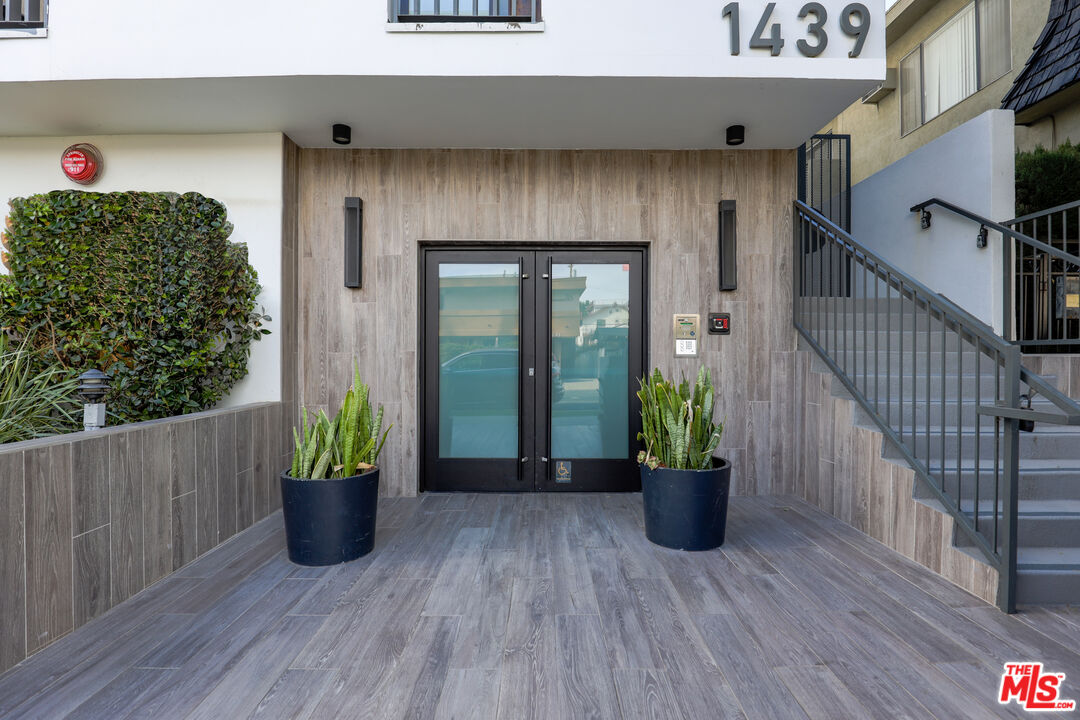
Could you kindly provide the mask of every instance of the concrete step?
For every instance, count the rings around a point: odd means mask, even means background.
[[[927,424],[940,427],[943,423],[947,427],[965,426],[974,428],[978,420],[980,427],[993,425],[993,419],[985,416],[978,416],[977,411],[978,404],[993,404],[993,398],[989,397],[982,400],[970,399],[958,400],[954,398],[938,399],[927,404],[924,399],[917,403],[911,401],[900,403],[895,401],[887,403],[881,400],[877,407],[877,412],[895,427],[903,422],[906,427],[910,427],[913,421],[921,428]],[[856,424],[863,427],[874,427],[873,421],[861,405],[856,408]],[[1032,404],[1032,409],[1049,413],[1058,412],[1050,401],[1036,399]],[[871,404],[874,400],[872,385],[868,390]]]
[[[931,458],[931,464],[937,464],[945,457],[945,467],[952,466],[958,456],[974,465],[976,433],[973,428],[965,428],[961,433],[947,427],[943,443],[940,427],[929,427],[929,438],[924,427],[917,426],[914,439],[911,435],[911,428],[906,428],[901,441],[919,458]],[[1058,426],[1037,426],[1034,433],[1019,433],[1020,457],[1024,459],[1050,459],[1080,462],[1080,428],[1069,428]],[[992,425],[987,430],[978,433],[980,461],[993,460],[995,451]],[[882,456],[891,459],[901,459],[903,455],[890,443],[885,443]]]
[[[866,328],[872,331],[882,332],[913,328],[924,332],[928,327],[940,333],[942,324],[939,319],[932,317],[928,319],[924,311],[918,311],[913,317],[910,306],[905,307],[902,312],[886,313],[858,308],[841,308],[834,312],[827,306],[816,307],[809,304],[800,317],[803,326],[830,327],[835,323],[839,328]],[[950,323],[946,331],[952,332]]]
[[[928,347],[931,351],[938,351],[942,348],[950,352],[961,350],[967,352],[975,352],[975,346],[954,333],[948,333],[943,336],[940,332],[926,334],[902,332],[894,328],[891,332],[866,332],[854,330],[850,325],[845,328],[842,324],[836,326],[811,323],[804,325],[823,347],[831,351],[849,348],[889,351],[902,351],[911,352],[913,345],[917,351],[925,352]]]
[[[879,374],[884,376],[889,368],[895,373],[897,368],[903,368],[905,372],[911,373],[912,366],[919,373],[930,371],[938,374],[942,373],[942,360],[945,364],[944,371],[948,374],[955,374],[959,368],[964,373],[975,373],[977,354],[973,351],[943,353],[933,352],[928,355],[924,352],[918,353],[913,357],[910,348],[902,354],[895,348],[888,352],[883,346],[876,351],[871,345],[864,353],[861,349],[856,351],[849,350],[847,357],[848,367],[870,374]],[[992,372],[992,364],[989,358],[983,354],[979,360],[979,372]]]
[[[819,305],[824,309],[840,311],[846,308],[853,308],[860,312],[874,312],[884,314],[896,314],[903,312],[910,314],[911,309],[917,305],[909,298],[900,296],[895,289],[890,290],[882,283],[876,290],[878,297],[874,298],[875,290],[872,284],[864,291],[861,278],[857,277],[850,296],[821,297],[813,295],[807,295],[799,299],[807,306]],[[925,315],[925,307],[921,301],[921,294],[918,313]],[[861,276],[861,269],[855,274]]]
[[[1075,547],[1068,548],[1052,547],[1020,547],[1018,553],[1017,603],[1022,604],[1075,604],[1080,596],[1080,550]]]
[[[974,400],[977,387],[979,399],[992,401],[998,394],[999,381],[994,375],[986,373],[979,375],[968,373],[958,376],[950,375],[915,373],[914,378],[910,371],[902,372],[895,366],[888,375],[849,371],[848,377],[857,389],[872,401],[876,396],[881,403],[887,398],[902,399],[906,402],[933,403],[940,403],[942,399],[955,400],[961,397],[966,400]],[[847,391],[839,379],[834,376],[832,384],[832,394],[837,397],[843,397]],[[1028,387],[1022,383],[1020,387],[1021,394],[1027,393]],[[1056,384],[1056,377],[1047,377],[1047,383]]]
[[[1080,501],[1080,463],[1065,467],[1030,467],[1036,463],[1030,461],[1022,461],[1018,477],[1019,486],[1018,493],[1021,500],[1046,501]],[[975,471],[973,466],[962,466],[959,471],[954,467],[946,468],[944,474],[945,488],[952,497],[960,496],[963,507],[970,508],[975,496]],[[996,481],[992,465],[980,467],[978,490],[980,500],[994,497]],[[932,498],[933,494],[920,483],[915,483],[915,498],[920,499]],[[941,478],[941,470],[934,467],[934,477]]]
[[[1034,501],[1020,500],[1018,510],[1018,546],[1022,548],[1036,547],[1047,548],[1076,548],[1080,539],[1080,500]],[[980,528],[991,537],[993,532],[994,504],[992,499],[988,501],[980,501]],[[957,547],[966,547],[970,545],[966,535],[957,532],[954,541]],[[1003,504],[998,502],[999,517],[1004,511]],[[971,509],[965,507],[965,512],[971,513]]]

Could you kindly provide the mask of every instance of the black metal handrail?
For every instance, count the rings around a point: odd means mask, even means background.
[[[998,336],[990,326],[857,243],[852,237],[816,210],[796,200],[794,230],[795,258],[793,316],[795,327],[913,469],[920,482],[953,518],[959,539],[973,545],[999,573],[998,606],[1008,613],[1016,609],[1019,442],[1020,421],[1080,426],[1080,405],[1020,364],[1020,348]],[[1041,395],[1059,411],[1054,413],[1020,407],[1022,385],[1030,396]]]
[[[995,415],[990,428],[980,412],[964,414],[965,407],[983,408],[982,396],[993,389],[993,406],[1020,410],[1020,349],[999,337],[985,323],[855,242],[848,234],[806,204],[794,203],[794,325],[915,472],[922,485],[953,518],[959,539],[976,548],[999,573],[998,607],[1007,612],[1015,610],[1017,501],[1019,420]],[[984,375],[992,387],[984,387]]]
[[[1067,211],[1080,209],[1080,200],[1068,203],[1062,204],[1045,210],[1032,213],[1002,223],[1012,228],[1019,224],[1035,221],[1061,214]]]
[[[540,0],[390,0],[390,22],[413,22],[422,23],[445,22],[503,22],[536,23],[539,18],[539,8]]]
[[[1005,337],[1027,349],[1062,349],[1075,352],[1080,343],[1080,254],[1068,251],[1074,247],[1080,252],[1080,237],[1074,238],[1069,234],[1068,212],[1080,207],[1080,202],[1064,205],[1003,223],[998,223],[939,198],[933,198],[910,208],[912,212],[923,213],[923,227],[930,227],[930,214],[927,208],[935,205],[980,224],[979,243],[985,247],[988,230],[994,230],[1003,236],[1003,330]],[[1044,221],[1047,241],[1020,231],[1029,228],[1039,230],[1040,221]],[[1080,210],[1071,231],[1080,234]],[[1053,217],[1061,217],[1057,227],[1060,237],[1054,231]],[[1053,241],[1061,241],[1062,247],[1053,246]]]

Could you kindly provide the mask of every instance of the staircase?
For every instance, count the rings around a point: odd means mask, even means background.
[[[1043,378],[1021,368],[1020,350],[970,314],[866,250],[825,217],[798,201],[795,206],[796,246],[794,323],[803,340],[832,374],[832,397],[854,400],[854,426],[882,434],[881,457],[895,467],[913,470],[915,480],[907,490],[912,475],[892,473],[891,485],[869,477],[872,493],[891,486],[896,508],[898,549],[982,595],[979,580],[964,582],[969,572],[956,569],[957,557],[972,569],[982,562],[997,571],[999,608],[1011,612],[1016,604],[1080,603],[1080,405],[1057,390],[1054,377]],[[1019,420],[1036,420],[1033,432],[1018,431]],[[943,548],[941,534],[951,533],[952,548]],[[876,465],[867,472],[888,477],[889,471]],[[1029,410],[1021,400],[1024,394],[1034,397]],[[915,517],[913,550],[909,514]],[[1014,487],[1017,499],[1014,507],[1010,495]],[[1015,573],[1010,558],[1016,553]]]
[[[947,332],[943,341],[940,320],[917,315],[912,322],[910,301],[892,300],[837,301],[852,341],[846,356],[851,378],[872,403],[877,389],[879,413],[894,427],[904,429],[903,444],[917,458],[929,458],[930,475],[942,479],[968,518],[974,520],[976,477],[976,436],[979,440],[979,509],[980,527],[988,527],[994,504],[994,437],[994,418],[977,417],[976,405],[993,405],[1000,380],[991,361],[983,353],[976,373],[976,346]],[[1024,604],[1080,603],[1080,427],[1036,423],[1034,431],[1019,433],[1017,602]],[[923,482],[917,480],[913,489],[915,501],[945,514],[947,510]],[[979,560],[983,557],[964,533],[954,532],[954,546]],[[882,445],[882,456],[896,464],[908,465],[902,450],[887,442]],[[870,429],[880,429],[869,413],[856,404],[855,424]],[[1058,411],[1050,400],[1036,395],[1031,409],[1051,414]],[[833,383],[833,395],[851,397],[838,378]],[[903,355],[899,350],[901,321],[907,333]],[[1021,393],[1032,392],[1026,384],[1021,384]],[[1049,376],[1042,378],[1053,385],[1057,379]]]

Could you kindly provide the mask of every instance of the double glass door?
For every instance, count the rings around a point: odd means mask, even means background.
[[[643,250],[557,250],[428,250],[424,255],[422,408],[423,412],[422,467],[424,489],[482,491],[619,491],[639,488],[635,457],[640,420],[636,391],[643,369]]]

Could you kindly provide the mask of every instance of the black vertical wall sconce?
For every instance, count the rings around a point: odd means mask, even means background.
[[[346,288],[362,288],[362,200],[357,197],[345,197],[345,204],[344,282]]]
[[[732,200],[724,200],[719,203],[719,234],[718,238],[719,260],[719,291],[733,291],[737,289],[737,281],[736,250],[737,246],[736,229],[736,202]]]

